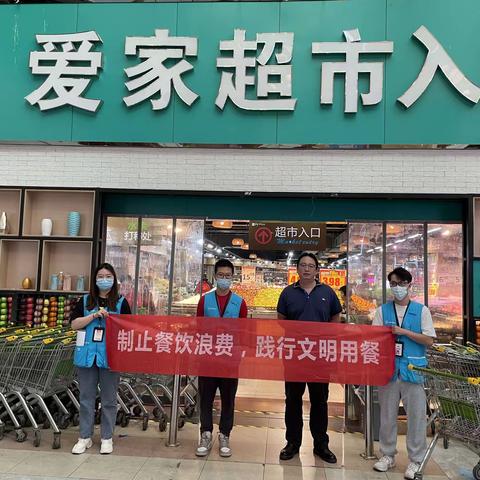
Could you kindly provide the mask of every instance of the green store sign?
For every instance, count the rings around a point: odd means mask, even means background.
[[[0,139],[87,142],[142,142],[227,144],[388,144],[479,143],[480,117],[480,41],[477,34],[480,5],[477,0],[336,0],[328,1],[275,3],[204,3],[41,5],[0,6]]]

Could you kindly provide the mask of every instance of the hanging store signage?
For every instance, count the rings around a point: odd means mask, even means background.
[[[262,222],[252,221],[249,225],[249,245],[251,250],[269,250],[273,251],[278,250],[321,251],[326,248],[326,224],[315,222]]]
[[[372,385],[384,385],[391,379],[394,368],[394,338],[389,328],[355,325],[258,319],[235,319],[156,316],[112,315],[107,320],[107,344],[109,365],[114,371],[180,375],[298,381],[327,382]]]
[[[478,103],[480,99],[480,42],[472,42],[480,9],[477,0],[445,0],[441,10],[433,0],[423,0],[421,7],[412,0],[348,0],[334,1],[278,3],[244,2],[239,4],[31,5],[2,6],[0,22],[0,124],[5,125],[0,140],[28,139],[39,140],[211,143],[379,143],[477,143]]]

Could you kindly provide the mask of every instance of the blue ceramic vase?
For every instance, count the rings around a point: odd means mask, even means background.
[[[80,216],[80,212],[72,211],[68,212],[67,226],[68,236],[78,236],[80,231],[80,227],[81,221]]]

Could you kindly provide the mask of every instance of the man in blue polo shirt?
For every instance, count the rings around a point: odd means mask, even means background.
[[[303,252],[297,260],[297,269],[299,277],[299,281],[285,288],[280,296],[277,307],[278,319],[324,322],[340,322],[341,305],[333,289],[317,281],[318,267],[318,260],[313,253]],[[314,442],[313,452],[324,461],[330,463],[337,463],[336,455],[328,449],[329,438],[327,433],[328,423],[328,383],[308,382],[308,387],[311,407],[310,412],[310,429]],[[286,401],[285,418],[287,444],[280,453],[280,460],[288,460],[294,457],[299,451],[302,441],[303,419],[303,396],[307,382],[285,382]]]

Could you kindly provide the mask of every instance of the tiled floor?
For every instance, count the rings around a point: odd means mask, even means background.
[[[196,458],[194,452],[199,430],[196,425],[188,424],[179,433],[180,447],[170,448],[165,446],[166,434],[158,432],[154,423],[143,433],[139,425],[133,422],[128,428],[117,430],[115,438],[115,453],[109,456],[99,456],[98,451],[98,440],[88,454],[73,456],[69,452],[78,434],[73,428],[62,432],[62,448],[57,451],[51,449],[51,431],[42,431],[42,443],[38,449],[32,446],[31,437],[23,444],[16,443],[10,433],[0,443],[0,480],[57,480],[62,478],[100,480],[321,480],[402,480],[407,461],[405,453],[405,437],[400,437],[397,467],[387,474],[372,472],[373,461],[365,461],[359,456],[365,446],[361,434],[344,434],[330,431],[331,447],[339,459],[338,465],[332,466],[324,463],[313,455],[311,435],[305,430],[304,441],[299,457],[287,462],[279,462],[278,454],[284,443],[284,432],[283,428],[236,426],[232,434],[231,443],[234,453],[230,459],[219,457],[216,442],[210,455],[204,459]],[[447,451],[439,444],[426,472],[425,480],[473,480],[472,469],[478,460],[474,454],[459,444],[453,443]]]

